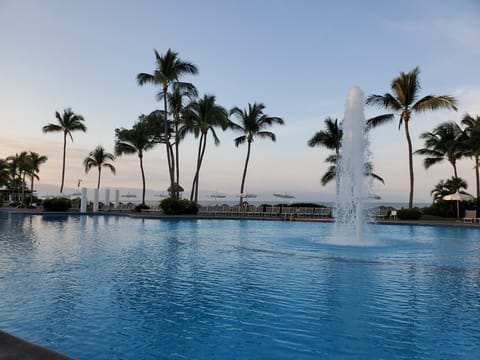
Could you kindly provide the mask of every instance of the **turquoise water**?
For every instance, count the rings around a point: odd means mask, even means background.
[[[28,216],[0,213],[0,329],[80,359],[381,359],[476,359],[480,357],[480,228],[368,225],[365,246],[339,246],[331,243],[334,225],[321,223],[218,220],[162,220],[107,216]]]

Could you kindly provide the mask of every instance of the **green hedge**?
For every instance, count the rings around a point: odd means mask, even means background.
[[[404,220],[418,220],[421,218],[422,214],[422,212],[418,209],[414,209],[401,209],[397,211],[397,215],[399,219]]]
[[[161,201],[160,206],[164,213],[168,215],[184,215],[197,214],[199,209],[198,205],[196,203],[186,199],[174,199],[168,198]]]
[[[67,211],[71,208],[72,204],[71,205],[71,200],[67,198],[51,198],[43,200],[42,205],[43,209],[46,211]]]

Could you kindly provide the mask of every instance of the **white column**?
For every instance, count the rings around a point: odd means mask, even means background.
[[[104,207],[105,211],[111,210],[110,209],[110,189],[106,189],[105,192],[105,209]]]
[[[87,194],[87,188],[82,188],[81,191],[81,205],[80,209],[81,213],[86,213],[87,209],[87,201],[88,203]]]
[[[119,200],[120,195],[119,194],[119,190],[117,190],[119,189],[115,190],[115,207],[116,209],[119,208],[120,205]]]
[[[99,206],[99,192],[98,188],[95,188],[94,191],[94,199],[93,208],[93,212],[98,212]]]

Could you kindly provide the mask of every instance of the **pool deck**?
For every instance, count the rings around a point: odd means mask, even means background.
[[[156,219],[210,219],[233,220],[255,220],[278,221],[322,222],[334,222],[336,219],[330,218],[289,217],[275,216],[233,216],[229,215],[225,216],[219,215],[166,215],[162,213],[153,211],[145,212],[126,211],[124,210],[120,211],[114,210],[108,211],[90,212],[84,213],[71,211],[65,212],[47,212],[40,209],[8,208],[3,206],[0,210],[13,213],[27,215],[85,215],[89,216],[98,215],[109,215],[128,216],[133,218]],[[470,227],[480,228],[480,222],[466,223],[461,219],[437,220],[407,220],[379,218],[373,220],[372,223],[380,224],[397,225],[439,226],[447,226]]]
[[[0,330],[0,360],[15,360],[19,359],[26,360],[67,360],[74,359],[56,352],[34,344],[20,338],[4,332]]]

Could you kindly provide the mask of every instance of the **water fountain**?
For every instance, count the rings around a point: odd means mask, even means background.
[[[337,169],[338,182],[336,206],[337,210],[336,219],[337,237],[348,238],[356,242],[362,239],[363,227],[365,222],[364,205],[364,201],[368,196],[370,184],[369,177],[365,175],[365,165],[369,157],[368,143],[369,144],[366,132],[366,120],[364,114],[364,101],[363,92],[358,87],[354,87],[350,91],[347,97],[346,108],[342,126],[343,132],[340,157]]]

